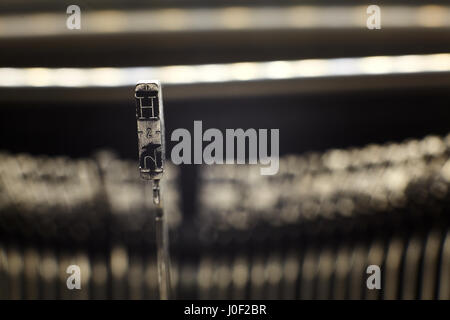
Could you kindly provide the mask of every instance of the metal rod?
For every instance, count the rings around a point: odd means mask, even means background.
[[[170,290],[171,286],[170,273],[169,247],[168,238],[168,230],[164,214],[163,203],[161,197],[161,193],[159,184],[159,180],[153,180],[153,201],[156,206],[155,227],[156,235],[157,257],[158,280],[159,284],[159,293],[161,301],[170,299],[171,294]]]

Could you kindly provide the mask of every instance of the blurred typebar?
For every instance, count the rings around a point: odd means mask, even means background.
[[[450,137],[428,136],[423,139],[380,145],[372,144],[362,148],[334,149],[326,152],[284,156],[280,161],[280,173],[275,176],[260,176],[258,166],[204,166],[199,170],[198,213],[195,223],[190,224],[191,232],[181,232],[180,192],[177,180],[177,167],[169,165],[165,196],[171,230],[174,289],[178,298],[238,299],[450,299],[450,233],[448,216],[450,185]],[[158,299],[153,237],[152,207],[146,199],[133,162],[119,159],[109,152],[100,152],[90,159],[53,158],[2,153],[0,175],[1,201],[0,292],[3,298],[82,299]],[[383,271],[382,290],[367,290],[365,283],[367,265],[379,265]],[[66,267],[72,264],[79,265],[83,273],[82,290],[66,290]]]

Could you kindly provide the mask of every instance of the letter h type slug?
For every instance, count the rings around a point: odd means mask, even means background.
[[[162,177],[165,157],[164,124],[161,86],[159,81],[149,80],[147,81],[139,81],[135,89],[136,111],[139,158],[139,166],[141,178],[145,180],[156,180],[157,183]]]

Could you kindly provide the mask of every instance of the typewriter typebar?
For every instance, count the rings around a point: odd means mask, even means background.
[[[170,268],[168,244],[168,232],[164,217],[164,213],[159,182],[163,178],[165,150],[163,110],[161,88],[160,82],[153,80],[139,81],[135,89],[136,110],[138,141],[140,175],[142,179],[147,181],[152,180],[153,184],[153,201],[156,206],[156,213],[155,226],[157,250],[158,277],[161,299],[168,299],[170,295]]]

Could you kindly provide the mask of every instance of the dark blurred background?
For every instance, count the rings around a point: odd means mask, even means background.
[[[162,80],[168,151],[173,147],[169,136],[176,127],[193,131],[193,120],[203,120],[203,128],[279,128],[281,165],[278,176],[254,178],[249,166],[169,166],[166,203],[170,202],[174,296],[178,298],[369,299],[450,299],[450,245],[448,208],[450,172],[449,156],[450,80],[450,3],[446,1],[378,1],[370,4],[357,1],[146,1],[77,1],[81,11],[81,30],[66,29],[66,2],[50,1],[1,1],[0,6],[0,165],[2,194],[0,209],[0,291],[2,298],[158,298],[156,287],[153,212],[137,176],[137,147],[133,87],[142,78]],[[88,289],[73,293],[65,289],[65,265],[70,261],[81,266]],[[366,268],[370,263],[382,266],[382,290],[366,290]],[[368,30],[366,8],[374,3],[381,7],[381,30]],[[242,190],[242,199],[231,190]],[[348,187],[360,183],[360,188]]]

